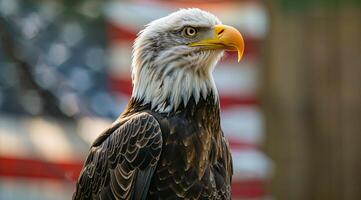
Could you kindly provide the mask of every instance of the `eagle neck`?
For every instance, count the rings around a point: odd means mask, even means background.
[[[173,116],[177,114],[182,113],[188,116],[192,116],[198,113],[199,112],[203,112],[207,111],[212,110],[213,113],[208,113],[207,115],[212,115],[214,114],[216,121],[219,121],[219,116],[220,108],[218,98],[215,94],[211,93],[206,96],[206,98],[200,97],[200,98],[197,102],[194,96],[191,96],[187,104],[185,105],[180,105],[176,110],[172,110],[168,112],[160,112],[153,108],[152,107],[151,103],[145,103],[144,100],[140,100],[136,98],[132,97],[131,98],[128,103],[127,107],[123,113],[122,116],[128,116],[138,112],[147,111],[147,110],[164,116]]]
[[[172,67],[168,66],[166,71],[161,71],[157,68],[143,67],[139,73],[140,79],[134,84],[132,97],[136,100],[145,104],[150,104],[152,110],[154,110],[160,113],[169,113],[178,110],[179,107],[185,107],[192,98],[197,104],[202,99],[206,99],[209,95],[213,96],[214,103],[217,103],[218,99],[218,94],[212,74],[213,68],[205,68],[207,69],[191,66],[174,67],[171,72]]]

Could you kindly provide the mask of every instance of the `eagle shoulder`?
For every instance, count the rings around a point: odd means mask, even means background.
[[[152,177],[161,153],[162,147],[162,135],[160,126],[155,117],[148,113],[144,112],[134,114],[106,131],[95,141],[91,148],[78,180],[76,191],[72,199],[145,199],[149,186]]]

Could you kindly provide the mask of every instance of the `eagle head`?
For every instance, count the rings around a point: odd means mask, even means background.
[[[216,104],[218,101],[218,95],[212,75],[213,69],[222,56],[225,50],[238,51],[238,61],[241,59],[244,48],[244,43],[241,35],[234,27],[223,25],[219,19],[211,13],[193,8],[191,9],[182,9],[167,16],[151,22],[139,33],[133,47],[132,70],[133,91],[132,96],[135,100],[144,104],[150,104],[152,109],[161,113],[168,113],[176,110],[182,103],[185,107],[192,96],[196,103],[202,98],[206,99],[208,95],[213,95]]]

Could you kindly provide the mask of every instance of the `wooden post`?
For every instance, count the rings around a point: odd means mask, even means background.
[[[320,200],[361,199],[361,13],[359,9],[343,6],[328,8],[318,5],[313,6],[306,10],[298,12],[283,10],[275,0],[269,5],[270,15],[270,31],[265,47],[262,96],[266,119],[267,136],[265,150],[275,162],[275,173],[270,187],[271,191],[277,199],[308,200]]]

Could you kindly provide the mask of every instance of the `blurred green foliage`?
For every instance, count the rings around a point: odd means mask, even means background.
[[[361,6],[361,0],[281,0],[281,5],[284,10],[289,11],[298,11],[302,12],[311,10],[314,7],[321,7],[327,9],[336,9],[340,7],[347,6]]]

